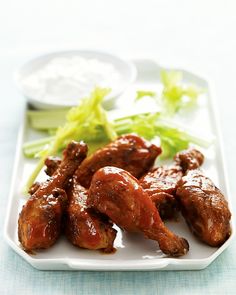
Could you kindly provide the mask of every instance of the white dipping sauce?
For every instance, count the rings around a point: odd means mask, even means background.
[[[77,56],[72,56],[70,57],[66,57],[54,58],[27,76],[22,78],[20,82],[21,82],[27,96],[49,102],[58,101],[76,102],[83,97],[88,96],[95,86],[108,87],[114,90],[121,82],[122,77],[112,64],[100,61],[96,59],[88,59]]]

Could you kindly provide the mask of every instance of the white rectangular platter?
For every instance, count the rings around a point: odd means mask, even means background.
[[[118,234],[115,242],[115,246],[117,250],[114,254],[101,254],[101,252],[81,249],[74,247],[67,241],[65,237],[61,237],[57,243],[48,250],[40,251],[33,255],[23,251],[18,240],[17,229],[18,214],[26,200],[22,193],[22,189],[27,178],[35,163],[34,160],[25,159],[22,150],[23,143],[31,139],[42,136],[42,134],[34,132],[28,125],[25,116],[20,129],[13,178],[5,227],[5,237],[8,243],[14,250],[34,267],[41,270],[120,270],[125,271],[136,270],[185,270],[202,269],[208,266],[223,251],[228,247],[233,238],[235,230],[233,222],[231,223],[232,231],[231,237],[219,248],[210,247],[200,242],[192,235],[184,221],[181,217],[178,221],[170,221],[166,223],[169,228],[179,235],[187,239],[190,245],[190,249],[187,255],[179,258],[168,258],[160,251],[157,242],[145,239],[142,235],[136,234],[128,234],[118,229]],[[230,202],[230,197],[227,182],[217,118],[215,111],[215,103],[208,80],[204,79],[187,71],[183,71],[184,81],[195,83],[206,90],[199,107],[197,111],[188,117],[180,118],[181,124],[187,126],[199,134],[204,135],[213,134],[215,138],[213,145],[207,149],[202,149],[205,156],[205,161],[203,168],[206,173],[223,192]],[[125,106],[125,110],[128,110],[130,106],[130,98],[135,97],[135,91],[140,89],[155,90],[161,85],[159,80],[161,67],[155,62],[151,60],[143,60],[139,59],[134,61],[138,71],[137,80],[122,96],[118,101],[117,107],[121,108]],[[146,102],[141,108],[148,107]],[[149,110],[153,107],[149,104]]]

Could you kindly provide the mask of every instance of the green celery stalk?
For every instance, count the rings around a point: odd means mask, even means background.
[[[33,128],[37,130],[44,130],[55,129],[64,124],[66,120],[66,115],[68,111],[68,109],[63,109],[57,110],[47,110],[45,111],[31,110],[27,112],[28,119],[31,126]]]

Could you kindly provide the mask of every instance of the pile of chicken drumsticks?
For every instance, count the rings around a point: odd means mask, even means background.
[[[213,183],[199,168],[203,164],[204,156],[197,149],[190,149],[177,154],[172,165],[153,168],[157,156],[161,154],[161,148],[134,134],[129,134],[120,137],[87,158],[87,145],[82,142],[70,142],[63,153],[63,158],[49,158],[45,161],[46,172],[49,177],[45,182],[33,184],[29,192],[31,196],[23,207],[18,219],[18,237],[23,248],[27,251],[48,248],[54,244],[63,231],[72,244],[81,248],[92,249],[101,249],[107,253],[113,252],[113,244],[117,233],[113,226],[114,224],[128,232],[142,232],[146,238],[157,241],[162,252],[171,257],[177,257],[186,254],[189,249],[189,244],[185,239],[176,235],[166,227],[162,221],[174,217],[176,212],[180,210],[192,232],[203,242],[211,246],[220,246],[230,235],[230,220],[231,216],[226,199],[221,192]]]

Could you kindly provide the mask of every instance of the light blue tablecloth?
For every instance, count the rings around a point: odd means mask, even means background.
[[[158,271],[150,272],[87,272],[39,271],[33,268],[13,251],[9,247],[3,239],[3,227],[5,216],[15,151],[16,145],[16,137],[24,104],[24,100],[19,94],[14,86],[12,79],[12,71],[23,59],[23,57],[11,56],[11,58],[1,57],[0,77],[1,85],[0,99],[1,103],[0,112],[0,209],[0,295],[20,294],[25,295],[82,294],[146,294],[236,294],[236,241],[218,258],[207,269],[200,271],[176,271],[162,272]],[[233,176],[231,176],[229,181],[233,182]]]

